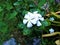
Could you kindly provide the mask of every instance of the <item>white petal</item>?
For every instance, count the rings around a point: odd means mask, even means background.
[[[36,14],[34,14],[34,18],[37,19],[38,19],[38,15]]]
[[[25,24],[29,21],[25,19],[23,21],[24,25]]]
[[[38,13],[38,11],[36,11],[32,13],[37,17],[42,17],[41,14]]]
[[[28,12],[28,15],[32,15],[32,13],[30,12]]]
[[[37,22],[36,18],[35,20],[34,18],[32,21],[31,19],[31,23],[36,24]]]
[[[27,19],[29,18],[29,15],[27,14],[23,17]]]
[[[52,28],[48,30],[51,32],[49,33],[54,33],[54,29]]]
[[[27,24],[28,29],[29,28],[33,26],[31,22],[29,21]]]
[[[36,18],[40,18],[43,17],[39,14],[34,14],[34,17]]]
[[[54,17],[51,17],[50,20],[53,21],[55,20]]]
[[[38,15],[37,14],[33,14],[34,16],[34,18],[38,18]]]
[[[29,15],[29,19],[35,18],[34,17],[33,13],[29,12],[28,13],[27,15]]]
[[[33,12],[33,13],[37,14],[39,12],[37,11]]]
[[[33,19],[34,17],[34,15],[30,15],[30,19]]]
[[[38,14],[38,17],[42,17],[42,15],[40,14]]]
[[[40,19],[38,18],[34,19],[38,21]]]
[[[42,17],[38,19],[42,20],[40,21],[44,21],[44,18]]]
[[[41,26],[42,25],[39,20],[37,23],[37,26]]]

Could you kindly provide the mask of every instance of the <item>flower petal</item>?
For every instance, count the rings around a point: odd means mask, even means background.
[[[34,17],[33,13],[29,12],[25,15],[25,17],[23,18],[30,19],[34,18]]]
[[[23,17],[26,19],[30,18],[29,17],[29,15],[27,14]]]
[[[38,17],[41,18],[43,16],[40,14],[38,14]]]
[[[28,15],[32,15],[32,13],[30,12],[28,12]]]
[[[23,21],[24,25],[25,24],[29,21],[25,19]]]
[[[28,29],[29,28],[33,26],[31,22],[29,21],[27,24]]]
[[[51,32],[49,33],[54,33],[54,29],[52,28],[48,30]]]
[[[43,17],[39,14],[34,14],[34,17],[36,18],[40,18]]]
[[[34,17],[33,13],[29,12],[28,13],[30,19],[34,18]]]
[[[32,21],[31,19],[31,23],[36,24],[37,22],[36,18],[35,20],[34,18]]]
[[[37,26],[41,26],[42,25],[39,20],[37,23]]]
[[[36,14],[39,13],[37,12],[39,11],[36,11],[32,13]]]
[[[44,21],[44,18],[42,17],[38,19],[42,20],[40,21]]]
[[[54,17],[51,17],[50,20],[53,21],[55,20]]]

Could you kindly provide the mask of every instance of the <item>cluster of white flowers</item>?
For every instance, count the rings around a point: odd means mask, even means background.
[[[40,15],[42,14],[38,14],[38,11],[36,11],[32,13],[30,12],[29,12],[24,16],[23,23],[28,25],[26,26],[29,28],[36,24],[37,26],[41,26],[42,25],[40,21],[44,21],[44,18]]]

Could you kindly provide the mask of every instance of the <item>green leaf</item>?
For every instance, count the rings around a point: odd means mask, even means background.
[[[19,0],[18,2],[15,2],[14,5],[20,5],[20,4]]]
[[[18,26],[21,30],[22,29],[26,26],[22,23],[19,23]]]
[[[19,0],[17,1],[21,1],[23,0]]]
[[[8,28],[8,27],[5,23],[1,22],[0,23],[0,32],[6,33]]]
[[[0,13],[0,20],[1,22],[3,18],[3,14],[5,13],[1,12]]]
[[[24,11],[23,9],[22,14],[23,16],[29,12],[25,10]]]
[[[10,3],[6,3],[6,9],[9,10],[13,8],[13,7]]]
[[[4,8],[0,7],[0,12],[4,10],[2,9]]]
[[[49,0],[50,3],[54,2],[54,0]]]
[[[41,25],[39,29],[41,30],[44,30],[45,28],[45,26],[43,25],[42,26]]]
[[[51,23],[48,21],[46,20],[41,23],[45,26],[49,26]]]
[[[18,12],[14,11],[13,12],[8,14],[7,19],[8,17],[8,20],[12,19],[16,17],[17,13]]]
[[[39,7],[43,6],[46,2],[46,0],[40,0],[39,4],[38,5]]]
[[[23,33],[23,35],[30,35],[31,31],[30,29],[24,28]]]

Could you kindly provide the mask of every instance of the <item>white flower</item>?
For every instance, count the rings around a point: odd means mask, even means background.
[[[44,21],[44,19],[39,13],[38,15],[38,11],[36,11],[32,13],[30,12],[29,12],[24,16],[23,23],[28,25],[26,26],[29,28],[36,24],[38,25],[36,26],[41,26],[42,25],[40,21]]]
[[[38,14],[38,11],[34,11],[36,12],[33,12],[35,19],[39,20],[44,21],[44,18],[40,15],[42,14]]]
[[[32,24],[36,24],[36,20],[35,22],[34,17],[32,13],[30,12],[28,12],[25,16],[23,22],[25,25],[26,23],[28,28],[29,28],[33,26]]]
[[[52,28],[48,30],[51,32],[49,33],[54,33],[54,29]]]
[[[33,11],[34,17],[37,22],[37,24],[36,22],[37,26],[41,26],[42,25],[40,21],[38,20],[44,21],[44,18],[40,15],[42,14],[38,14],[38,11],[35,11],[34,13]]]
[[[51,17],[50,20],[53,21],[55,20],[54,17]]]

